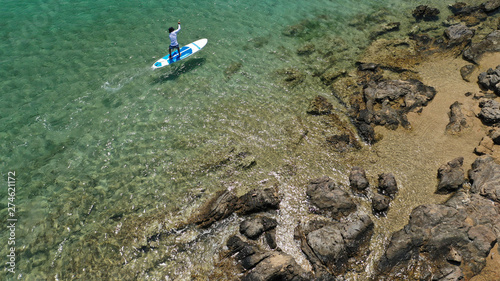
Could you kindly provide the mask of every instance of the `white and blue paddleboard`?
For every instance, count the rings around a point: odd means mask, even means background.
[[[201,39],[182,47],[180,50],[180,56],[177,50],[173,51],[172,54],[172,59],[169,58],[169,54],[160,59],[153,64],[152,69],[155,69],[163,67],[171,64],[186,58],[202,49],[207,43],[208,39]]]

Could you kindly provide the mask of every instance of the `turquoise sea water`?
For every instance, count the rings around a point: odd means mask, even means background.
[[[137,1],[1,0],[0,17],[0,172],[2,176],[0,220],[6,226],[8,216],[7,175],[10,170],[16,172],[15,211],[16,273],[1,272],[9,279],[32,280],[134,280],[190,280],[194,276],[203,280],[212,271],[214,256],[234,227],[219,233],[217,226],[206,232],[177,227],[202,202],[216,191],[228,188],[246,190],[274,180],[284,167],[297,166],[302,175],[293,180],[299,182],[316,174],[331,173],[343,169],[341,158],[333,158],[331,152],[314,152],[319,156],[308,158],[295,151],[293,143],[307,119],[305,112],[310,99],[318,94],[329,95],[329,91],[313,73],[319,69],[352,67],[362,49],[368,45],[374,26],[389,22],[402,21],[400,35],[412,26],[411,10],[419,4],[428,4],[432,1],[365,0],[273,1],[161,1],[151,0]],[[182,46],[201,38],[208,38],[207,46],[189,59],[155,71],[149,69],[153,63],[168,52],[168,28],[179,20],[183,23],[178,39]],[[0,231],[1,260],[7,260],[9,229],[2,227]],[[286,82],[287,74],[294,71],[304,74],[304,81],[296,87]],[[163,232],[161,246],[145,249],[148,237]],[[314,43],[315,55],[301,55],[296,51]],[[442,1],[438,7],[446,14],[445,5],[454,1]]]

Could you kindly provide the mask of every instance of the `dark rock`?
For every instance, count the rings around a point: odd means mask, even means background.
[[[237,212],[241,214],[249,214],[269,210],[274,210],[279,208],[280,200],[278,196],[277,190],[273,188],[267,188],[263,189],[255,189],[240,197],[237,202]]]
[[[325,97],[318,95],[311,102],[307,111],[307,113],[314,115],[321,115],[330,114],[332,111],[333,107],[332,105]]]
[[[326,138],[326,141],[333,146],[334,149],[340,152],[344,152],[347,151],[352,148],[359,148],[360,146],[358,142],[354,137],[349,134],[343,134],[339,135],[336,135],[330,136]]]
[[[242,265],[245,274],[241,280],[258,280],[267,281],[276,280],[305,281],[307,275],[291,256],[284,253],[273,251],[267,251],[262,249],[256,244],[242,241],[238,236],[234,235],[229,238],[227,244],[230,256],[235,254],[235,259]]]
[[[488,13],[489,13],[494,11],[500,7],[500,0],[490,0],[486,2],[482,5],[483,10]]]
[[[240,233],[251,239],[256,239],[264,232],[274,228],[277,226],[277,221],[271,218],[263,216],[264,217],[256,217],[247,219],[240,224]]]
[[[357,130],[358,128],[358,133],[362,140],[369,144],[373,144],[375,141],[375,133],[374,129],[371,125],[364,122],[358,122],[360,121],[356,122],[355,123]]]
[[[319,211],[334,218],[338,218],[342,216],[345,216],[356,210],[356,204],[352,200],[348,193],[339,188],[329,177],[327,176],[310,181],[306,192],[309,197],[312,204],[319,208]]]
[[[305,281],[310,279],[303,276],[307,275],[303,271],[303,270],[296,262],[294,258],[284,253],[278,252],[274,252],[266,258],[256,265],[254,269],[248,272],[241,280],[244,281],[272,281],[276,280],[291,281]]]
[[[495,30],[489,34],[481,41],[477,43],[474,43],[470,46],[464,50],[463,55],[464,58],[476,64],[479,64],[479,61],[483,54],[489,52],[496,52],[500,51],[500,30]]]
[[[203,228],[205,228],[217,221],[226,218],[233,213],[237,209],[236,205],[238,200],[237,196],[230,191],[226,190],[227,191],[220,191],[215,194],[215,196],[202,206],[197,214],[190,219],[189,221],[198,225]]]
[[[488,135],[493,141],[496,145],[500,145],[500,127],[496,127],[491,129]]]
[[[478,116],[485,124],[489,125],[493,124],[498,123],[500,122],[500,103],[495,100],[488,99],[490,100],[484,100],[479,103],[479,108],[480,106],[481,110]]]
[[[478,84],[485,89],[491,90],[495,92],[496,94],[500,95],[500,65],[499,65],[494,69],[489,69],[485,72],[480,73],[478,77]]]
[[[392,198],[394,198],[398,190],[397,185],[397,183],[393,174],[391,173],[383,173],[379,175],[378,180],[378,189],[380,194],[386,195]]]
[[[469,28],[463,24],[458,24],[448,27],[445,31],[445,35],[448,39],[448,47],[452,47],[454,46],[461,45],[463,46],[469,43],[471,39],[474,35],[475,31]]]
[[[499,208],[489,200],[476,194],[469,194],[458,191],[445,204],[441,205],[432,204],[419,206],[412,211],[408,224],[402,229],[393,234],[378,267],[379,271],[375,280],[388,280],[382,276],[398,276],[399,280],[430,280],[422,278],[429,273],[418,271],[407,271],[414,266],[424,269],[435,276],[441,276],[439,280],[458,280],[462,274],[466,281],[478,273],[486,264],[485,260],[493,246],[500,231],[497,226],[500,222]],[[454,250],[460,257],[454,256],[450,265],[450,254]],[[460,268],[452,263],[462,262]]]
[[[373,223],[368,215],[356,215],[347,222],[330,222],[320,228],[307,233],[307,243],[321,263],[334,272],[342,272],[346,269],[345,265],[349,258],[354,257],[367,249],[362,249],[369,241],[373,232]]]
[[[458,2],[456,3],[448,6],[451,11],[454,15],[465,14],[470,14],[478,9],[477,7],[470,6],[466,3],[462,2]]]
[[[439,182],[437,190],[437,193],[448,193],[453,192],[461,188],[465,180],[465,173],[462,167],[464,158],[463,157],[459,157],[441,166],[438,170],[438,176]]]
[[[211,225],[215,222],[226,218],[235,212],[242,214],[247,214],[279,208],[280,199],[278,197],[276,190],[272,188],[253,190],[239,198],[230,191],[218,191],[213,198],[209,200],[199,209],[197,213],[188,220],[188,222],[196,224],[203,228],[209,227]]]
[[[468,82],[470,82],[470,78],[471,74],[475,71],[477,67],[475,65],[469,64],[464,66],[460,69],[460,73],[462,77],[462,79]]]
[[[425,106],[435,96],[436,92],[434,88],[427,86],[416,80],[384,80],[382,81],[370,81],[366,86],[364,90],[364,99],[365,105],[359,108],[367,107],[365,111],[362,110],[357,113],[356,120],[377,125],[382,125],[395,130],[399,125],[408,126],[409,124],[405,115],[409,112]]]
[[[468,172],[472,185],[470,190],[472,193],[476,193],[486,197],[497,202],[500,202],[500,165],[494,162],[493,158],[489,156],[482,156],[478,157],[472,165],[472,169]]]
[[[419,5],[413,10],[412,15],[418,20],[422,19],[425,20],[435,20],[437,19],[440,12],[437,8],[433,8],[426,5]]]
[[[363,168],[359,167],[353,167],[351,171],[350,172],[349,177],[350,185],[352,189],[358,192],[364,192],[369,185],[369,183],[367,179],[365,170]]]
[[[275,229],[271,229],[273,230],[266,231],[265,236],[264,235],[266,242],[271,249],[275,249],[277,248],[276,237],[276,231]]]
[[[450,106],[450,110],[449,117],[450,121],[447,125],[446,128],[446,132],[449,134],[457,134],[461,132],[466,128],[468,127],[467,122],[467,120],[465,116],[462,112],[461,107],[462,104],[457,101]]]
[[[372,209],[375,215],[383,215],[388,211],[390,204],[390,197],[381,194],[375,193],[372,199]]]

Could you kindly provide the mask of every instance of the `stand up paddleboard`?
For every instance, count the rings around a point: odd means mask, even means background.
[[[181,48],[180,51],[180,57],[178,51],[176,50],[172,52],[172,59],[169,59],[169,54],[168,54],[153,64],[152,69],[155,69],[163,67],[169,65],[178,61],[186,58],[202,49],[207,43],[208,39],[200,39]]]

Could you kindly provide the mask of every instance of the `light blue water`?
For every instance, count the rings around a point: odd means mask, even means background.
[[[1,220],[7,224],[7,173],[14,170],[17,176],[16,195],[16,275],[3,272],[11,279],[33,280],[108,279],[127,280],[138,278],[190,280],[196,271],[202,281],[212,269],[213,256],[233,227],[214,236],[206,242],[195,229],[186,230],[178,236],[168,234],[162,245],[145,253],[141,249],[148,236],[173,228],[215,191],[230,187],[245,189],[269,180],[274,170],[301,162],[290,146],[306,117],[305,110],[310,99],[318,94],[328,95],[330,90],[311,74],[317,69],[352,67],[361,50],[368,44],[373,25],[402,20],[402,29],[412,27],[411,10],[417,5],[431,1],[357,1],[335,0],[303,1],[159,1],[153,0],[137,1],[2,0],[0,11],[0,171],[2,175]],[[154,72],[150,68],[153,63],[168,52],[168,28],[179,20],[183,23],[178,39],[182,46],[204,37],[208,39],[207,47],[188,59]],[[342,168],[342,159],[322,160],[300,164],[305,178],[309,169],[319,173]],[[282,72],[295,68],[306,75],[305,81],[296,87],[287,87]],[[318,53],[334,53],[329,56],[299,56],[296,49],[313,42]],[[2,227],[0,235],[2,261],[7,254],[8,230]],[[253,158],[257,164],[250,169],[241,169],[242,162]],[[298,36],[286,36],[287,32],[299,25]],[[455,1],[444,1],[438,5],[445,14],[445,5]],[[240,161],[241,155],[252,157]]]

